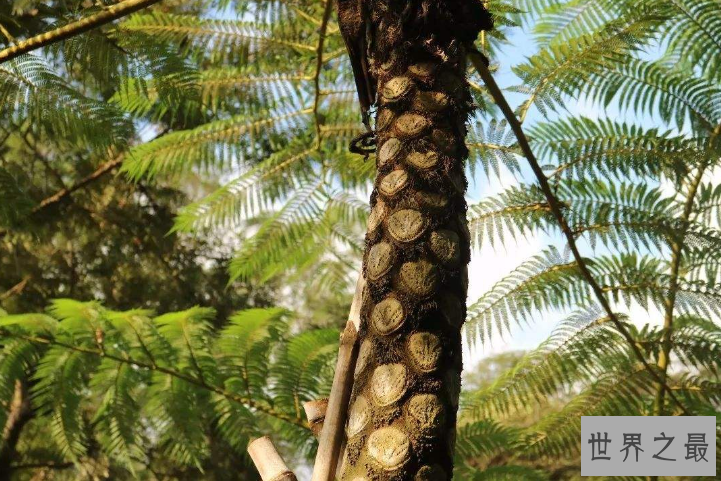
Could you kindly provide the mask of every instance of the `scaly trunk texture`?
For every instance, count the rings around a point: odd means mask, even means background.
[[[491,28],[491,19],[478,0],[365,0],[359,14],[367,12],[367,18],[343,18],[354,10],[339,8],[341,24],[366,23],[369,76],[376,84],[378,110],[376,119],[377,159],[378,175],[372,195],[363,270],[367,283],[362,309],[359,354],[346,431],[348,439],[340,478],[351,481],[390,480],[439,481],[451,479],[457,411],[462,367],[460,330],[466,315],[467,267],[470,257],[470,241],[466,218],[464,161],[469,151],[465,148],[466,122],[472,106],[466,75],[464,44],[474,40],[480,30]]]

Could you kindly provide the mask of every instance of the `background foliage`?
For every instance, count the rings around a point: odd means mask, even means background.
[[[165,2],[113,24],[0,65],[0,155],[0,249],[3,351],[0,357],[0,399],[10,414],[14,399],[28,399],[28,415],[15,443],[3,442],[4,453],[15,449],[13,479],[53,478],[246,479],[253,475],[243,455],[248,436],[269,432],[301,461],[314,450],[298,406],[325,393],[336,345],[358,264],[374,162],[347,152],[348,141],[361,130],[351,75],[330,2],[225,1]],[[469,223],[476,243],[503,248],[523,236],[539,236],[549,245],[468,306],[467,341],[486,343],[520,324],[556,316],[564,317],[550,337],[534,351],[489,361],[478,369],[498,372],[467,383],[457,441],[458,479],[573,479],[579,477],[578,446],[581,415],[719,413],[719,207],[718,164],[721,152],[721,5],[718,1],[490,0],[498,29],[477,39],[496,67],[511,63],[519,84],[508,91],[564,210],[590,269],[645,357],[672,389],[670,394],[643,368],[596,301],[561,239],[546,200],[529,175],[515,139],[473,71],[469,77],[479,109],[471,121],[469,174],[494,181],[510,171],[519,182],[469,208]],[[97,11],[101,3],[1,1],[0,15],[6,44]],[[534,39],[538,51],[526,59],[505,59],[503,48],[522,30]],[[46,314],[20,314],[42,311],[48,299],[70,297],[103,302],[52,301]],[[591,118],[574,114],[580,101],[600,112]]]

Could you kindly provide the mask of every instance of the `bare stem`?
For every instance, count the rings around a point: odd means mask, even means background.
[[[357,331],[353,321],[348,321],[345,329],[341,335],[340,346],[333,383],[320,440],[313,473],[312,481],[333,481],[336,471],[344,436],[344,428],[353,382],[353,374],[358,354]]]
[[[268,436],[264,436],[256,439],[249,443],[247,451],[259,472],[262,481],[297,481],[296,477],[293,473],[287,466]]]
[[[316,139],[318,148],[320,147],[321,137],[321,125],[319,117],[319,110],[321,94],[320,83],[320,77],[324,61],[323,55],[323,51],[328,25],[334,2],[333,0],[326,0],[322,20],[318,30],[319,36],[316,52],[316,70],[313,78],[315,95],[314,94],[313,114],[316,132]]]
[[[303,406],[311,430],[316,438],[319,438],[323,427],[329,400],[326,398],[318,400],[305,402]]]

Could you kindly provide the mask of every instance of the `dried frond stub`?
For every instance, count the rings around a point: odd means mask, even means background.
[[[434,293],[437,288],[439,281],[438,271],[437,267],[427,260],[421,259],[422,260],[411,262],[407,262],[402,265],[398,274],[399,287],[404,291],[419,297],[426,297]]]
[[[397,169],[385,176],[380,182],[379,189],[381,193],[389,197],[393,197],[406,187],[409,179],[406,171],[401,169]]]
[[[419,152],[415,151],[408,154],[406,158],[406,162],[416,168],[422,170],[427,170],[436,167],[439,161],[439,157],[437,153],[433,150],[425,152]]]
[[[378,164],[380,168],[391,162],[397,157],[401,150],[402,146],[401,142],[398,138],[392,137],[383,143],[378,152]]]
[[[390,215],[386,223],[389,234],[398,242],[410,242],[416,240],[424,234],[426,226],[426,219],[422,213],[414,209],[401,209]]]
[[[367,278],[374,281],[379,279],[384,275],[389,272],[393,264],[394,252],[391,244],[384,242],[380,242],[372,247],[369,252],[367,258]]]
[[[371,322],[375,330],[381,335],[389,335],[396,331],[403,325],[405,318],[405,312],[402,304],[397,299],[389,297],[380,302],[375,306],[371,315]]]
[[[408,350],[411,357],[415,363],[416,368],[423,372],[432,372],[437,368],[441,353],[441,342],[437,335],[427,332],[418,332],[411,335],[408,341]]]
[[[367,444],[368,453],[375,462],[385,471],[396,471],[405,465],[410,460],[410,441],[407,435],[401,430],[393,426],[389,426],[374,431],[369,437]]]
[[[430,120],[424,116],[416,113],[408,113],[402,115],[397,118],[394,124],[394,130],[399,137],[406,139],[410,139],[418,137],[423,134],[426,130],[430,128],[431,124]]]
[[[391,405],[398,401],[406,392],[408,379],[407,372],[407,368],[402,364],[394,363],[392,364],[384,364],[377,367],[374,371],[371,380],[371,390],[375,404],[382,407]]]
[[[388,103],[398,102],[407,96],[413,88],[413,83],[410,78],[403,76],[399,76],[387,81],[383,88],[382,93],[383,100]]]

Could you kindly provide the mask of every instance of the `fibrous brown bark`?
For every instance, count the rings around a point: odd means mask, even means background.
[[[346,12],[369,12],[364,21],[368,35],[370,75],[378,84],[376,128],[378,175],[372,195],[363,271],[367,284],[361,313],[360,350],[346,428],[348,438],[341,479],[346,480],[445,480],[451,477],[455,427],[462,365],[460,328],[464,320],[470,243],[466,220],[464,160],[467,156],[465,123],[472,106],[465,76],[466,66],[463,45],[475,38],[480,30],[491,28],[490,18],[477,0],[426,0],[416,1],[368,0],[362,9],[339,8],[341,25],[356,20],[343,17]]]

